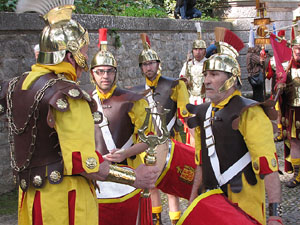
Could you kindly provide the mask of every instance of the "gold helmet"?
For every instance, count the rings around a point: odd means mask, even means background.
[[[206,44],[204,40],[202,40],[202,37],[201,26],[199,22],[196,22],[195,24],[197,31],[197,36],[198,36],[196,40],[193,41],[193,43],[192,48],[194,49],[205,48],[205,49],[207,48]]]
[[[37,1],[29,0],[19,0],[17,7],[17,12],[35,11],[43,15],[43,17],[47,25],[43,30],[40,37],[40,50],[37,62],[38,63],[46,65],[55,65],[61,63],[64,59],[67,52],[71,52],[77,64],[86,71],[88,70],[87,59],[80,51],[82,47],[89,44],[89,38],[87,30],[82,27],[79,23],[71,19],[72,11],[76,8],[73,4],[75,0],[69,0],[51,1],[41,0],[37,5]]]
[[[238,53],[244,46],[244,44],[239,37],[229,30],[218,26],[215,30],[217,53],[213,55],[207,60],[203,63],[203,72],[210,70],[215,70],[220,71],[227,72],[231,74],[230,78],[226,80],[219,90],[220,93],[227,90],[234,86],[234,85],[237,80],[239,84],[242,85],[241,78],[241,71],[240,66],[236,58],[239,54]]]
[[[139,65],[140,65],[145,62],[149,61],[153,61],[154,60],[158,62],[160,62],[161,61],[158,55],[155,51],[151,49],[150,41],[148,37],[145,33],[143,33],[141,34],[141,38],[143,45],[143,50],[139,56]]]
[[[97,52],[93,58],[91,62],[91,68],[95,68],[93,67],[98,66],[104,65],[107,66],[111,66],[115,68],[117,68],[117,63],[112,53],[108,51],[107,50],[107,28],[102,28],[100,29],[99,30],[99,42],[98,47],[100,47],[100,51]]]
[[[111,52],[107,51],[107,28],[100,28],[99,31],[99,41],[98,46],[100,49],[94,56],[92,59],[91,63],[90,78],[91,82],[97,85],[95,81],[94,76],[92,72],[92,69],[97,66],[111,66],[117,69],[117,62]],[[116,73],[113,84],[115,84],[117,81],[118,80],[117,73]]]

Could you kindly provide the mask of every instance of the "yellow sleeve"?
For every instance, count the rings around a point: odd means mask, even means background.
[[[75,100],[71,98],[67,98],[70,108],[67,112],[61,112],[53,109],[53,114],[55,118],[55,127],[54,127],[57,132],[64,162],[65,170],[65,174],[70,175],[72,174],[73,164],[72,158],[74,153],[80,153],[81,159],[82,168],[88,173],[97,172],[99,169],[99,158],[95,151],[94,128],[94,124],[90,108],[88,104],[85,100],[80,99]],[[92,164],[86,162],[93,162]]]
[[[200,165],[202,164],[201,155],[201,139],[200,132],[200,128],[199,126],[195,128],[194,136],[195,140],[195,161],[196,165]]]
[[[136,143],[140,142],[139,138],[138,137],[138,129],[140,129],[144,123],[146,117],[146,113],[145,108],[148,107],[148,103],[146,99],[141,99],[139,100],[134,102],[134,104],[131,110],[128,114],[131,119],[132,124],[134,124],[133,142]],[[148,134],[152,129],[153,131],[152,123],[150,120],[149,123],[151,126],[146,130],[146,134]]]
[[[273,140],[273,128],[271,122],[260,106],[251,107],[241,114],[239,125],[239,130],[244,138],[246,144],[251,156],[253,169],[256,174],[267,174],[278,170],[278,165],[276,153],[276,149],[275,144]]]
[[[177,102],[177,106],[178,112],[177,110],[178,116],[178,118],[185,118],[189,116],[188,109],[187,111],[186,106],[189,102],[189,96],[186,85],[185,84],[182,80],[179,80],[179,83],[173,89],[172,87],[172,92],[171,99],[176,102]]]

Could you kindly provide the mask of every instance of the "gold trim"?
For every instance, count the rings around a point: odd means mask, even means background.
[[[134,183],[136,179],[136,176],[134,171],[128,168],[124,168],[114,165],[110,165],[109,168],[109,173],[106,179],[108,181],[130,185],[132,186]]]

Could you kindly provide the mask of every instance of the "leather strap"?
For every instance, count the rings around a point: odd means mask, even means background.
[[[221,186],[225,184],[246,167],[251,161],[250,153],[248,152],[243,156],[223,173],[221,175],[220,169],[220,165],[218,157],[216,152],[215,145],[215,141],[214,136],[212,130],[211,123],[212,119],[211,115],[212,111],[212,105],[211,103],[208,109],[207,108],[204,124],[205,135],[206,139],[206,143],[208,150],[208,156],[210,157],[210,161],[216,178],[219,184],[219,186]]]

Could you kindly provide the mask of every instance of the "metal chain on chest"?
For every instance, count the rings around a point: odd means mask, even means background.
[[[14,91],[16,85],[20,78],[21,77],[13,78],[9,83],[7,95],[7,112],[9,132],[8,133],[8,138],[10,146],[11,160],[11,166],[14,170],[18,172],[22,171],[28,167],[35,149],[35,146],[37,134],[37,120],[39,116],[39,110],[38,106],[44,96],[45,92],[48,88],[53,86],[58,81],[63,79],[62,77],[48,80],[42,88],[38,90],[34,97],[34,101],[30,108],[27,118],[23,126],[17,127],[14,121],[12,109],[13,107],[12,95]],[[29,148],[29,152],[25,162],[22,166],[18,167],[16,162],[15,155],[14,135],[18,135],[23,134],[30,121],[33,117],[33,126],[31,132],[31,142]]]

